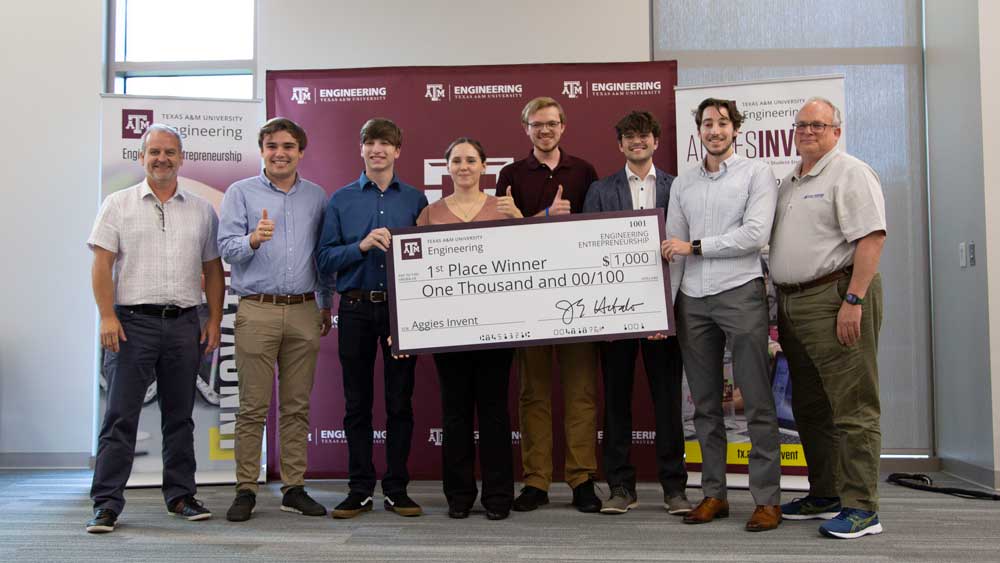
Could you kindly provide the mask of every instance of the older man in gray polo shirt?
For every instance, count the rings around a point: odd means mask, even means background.
[[[745,527],[749,531],[771,530],[780,525],[780,445],[773,397],[770,386],[767,335],[768,317],[760,254],[770,235],[777,193],[776,180],[767,163],[736,155],[733,144],[743,119],[734,101],[709,98],[701,102],[694,117],[707,154],[701,166],[682,173],[671,188],[666,225],[668,239],[661,244],[665,259],[679,258],[671,277],[676,295],[677,331],[684,365],[695,406],[695,428],[702,451],[702,483],[705,499],[683,519],[688,524],[704,523],[729,515],[726,485],[727,438],[722,403],[724,353],[727,339],[732,350],[735,384],[741,389],[752,447],[749,457],[750,489],[757,506]]]
[[[877,355],[877,345],[882,316],[882,291],[878,265],[886,233],[884,198],[877,175],[869,165],[836,149],[842,126],[841,112],[828,100],[817,98],[807,101],[795,119],[795,142],[802,157],[801,164],[782,181],[771,245],[771,273],[778,288],[779,340],[788,359],[793,390],[793,409],[808,465],[810,486],[809,495],[782,506],[785,519],[826,519],[819,529],[824,535],[849,539],[882,532],[879,521],[877,485],[881,439]]]
[[[91,495],[96,516],[86,524],[88,533],[112,532],[125,504],[123,493],[132,468],[138,422],[147,386],[156,381],[163,429],[163,495],[169,514],[193,521],[208,519],[212,515],[195,497],[195,460],[192,413],[198,366],[203,352],[214,350],[219,344],[224,286],[224,274],[216,243],[218,220],[210,203],[178,187],[177,174],[184,160],[181,139],[176,129],[154,123],[143,136],[140,160],[147,174],[142,182],[106,197],[87,243],[94,254],[92,285],[100,316],[100,335],[102,347],[117,354],[115,375],[108,384],[107,408],[99,438]],[[195,307],[202,303],[202,275],[210,316],[202,329]]]

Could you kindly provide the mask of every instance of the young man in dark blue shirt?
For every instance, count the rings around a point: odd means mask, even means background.
[[[387,422],[386,435],[386,469],[382,479],[385,508],[404,516],[419,516],[423,510],[405,493],[409,479],[407,465],[414,423],[411,400],[414,386],[415,357],[393,358],[389,343],[389,311],[387,299],[386,255],[391,243],[390,228],[414,226],[420,211],[429,204],[423,193],[399,180],[394,174],[394,163],[400,154],[403,133],[394,122],[374,117],[361,128],[361,154],[366,167],[359,179],[335,192],[328,203],[317,255],[317,263],[323,275],[337,274],[336,288],[341,297],[338,315],[338,340],[345,398],[344,424],[349,448],[349,495],[333,511],[334,518],[350,518],[372,509],[376,475],[372,459],[373,441],[372,411],[374,396],[374,365],[378,345],[382,350]]]

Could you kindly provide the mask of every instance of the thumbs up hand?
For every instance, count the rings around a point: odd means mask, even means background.
[[[570,201],[562,198],[563,192],[563,186],[560,184],[551,205],[548,209],[548,215],[556,215],[571,214],[571,208]]]
[[[506,189],[506,195],[502,196],[497,195],[497,210],[508,217],[513,218],[521,218],[524,216],[517,206],[512,195],[512,190],[509,184]]]
[[[253,249],[258,249],[262,242],[272,240],[275,223],[268,219],[268,214],[266,209],[263,209],[261,217],[255,229],[251,234],[250,239],[250,244]]]

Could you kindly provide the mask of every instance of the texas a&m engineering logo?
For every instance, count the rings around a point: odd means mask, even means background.
[[[431,101],[435,102],[439,101],[445,97],[446,93],[445,89],[443,84],[426,84],[426,91],[425,98],[429,98]]]
[[[311,93],[311,89],[308,87],[293,87],[291,97],[291,101],[293,101],[300,105],[306,104],[310,102],[312,97]]]
[[[564,81],[562,93],[564,95],[571,99],[577,98],[579,96],[583,94],[583,88],[580,81]]]
[[[400,241],[401,247],[402,260],[422,259],[422,254],[421,239],[417,239],[404,239]]]
[[[154,112],[151,110],[122,109],[122,139],[141,139],[146,130],[154,122]]]

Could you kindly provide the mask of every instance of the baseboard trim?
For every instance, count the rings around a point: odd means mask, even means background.
[[[942,458],[942,471],[957,478],[979,486],[994,490],[1000,490],[1000,472],[983,466],[956,459]]]
[[[86,469],[91,467],[91,452],[85,452],[2,452],[0,456],[0,468],[9,469]]]
[[[940,458],[932,457],[927,458],[884,458],[880,459],[880,473],[924,473],[941,471],[942,466],[942,462]]]

